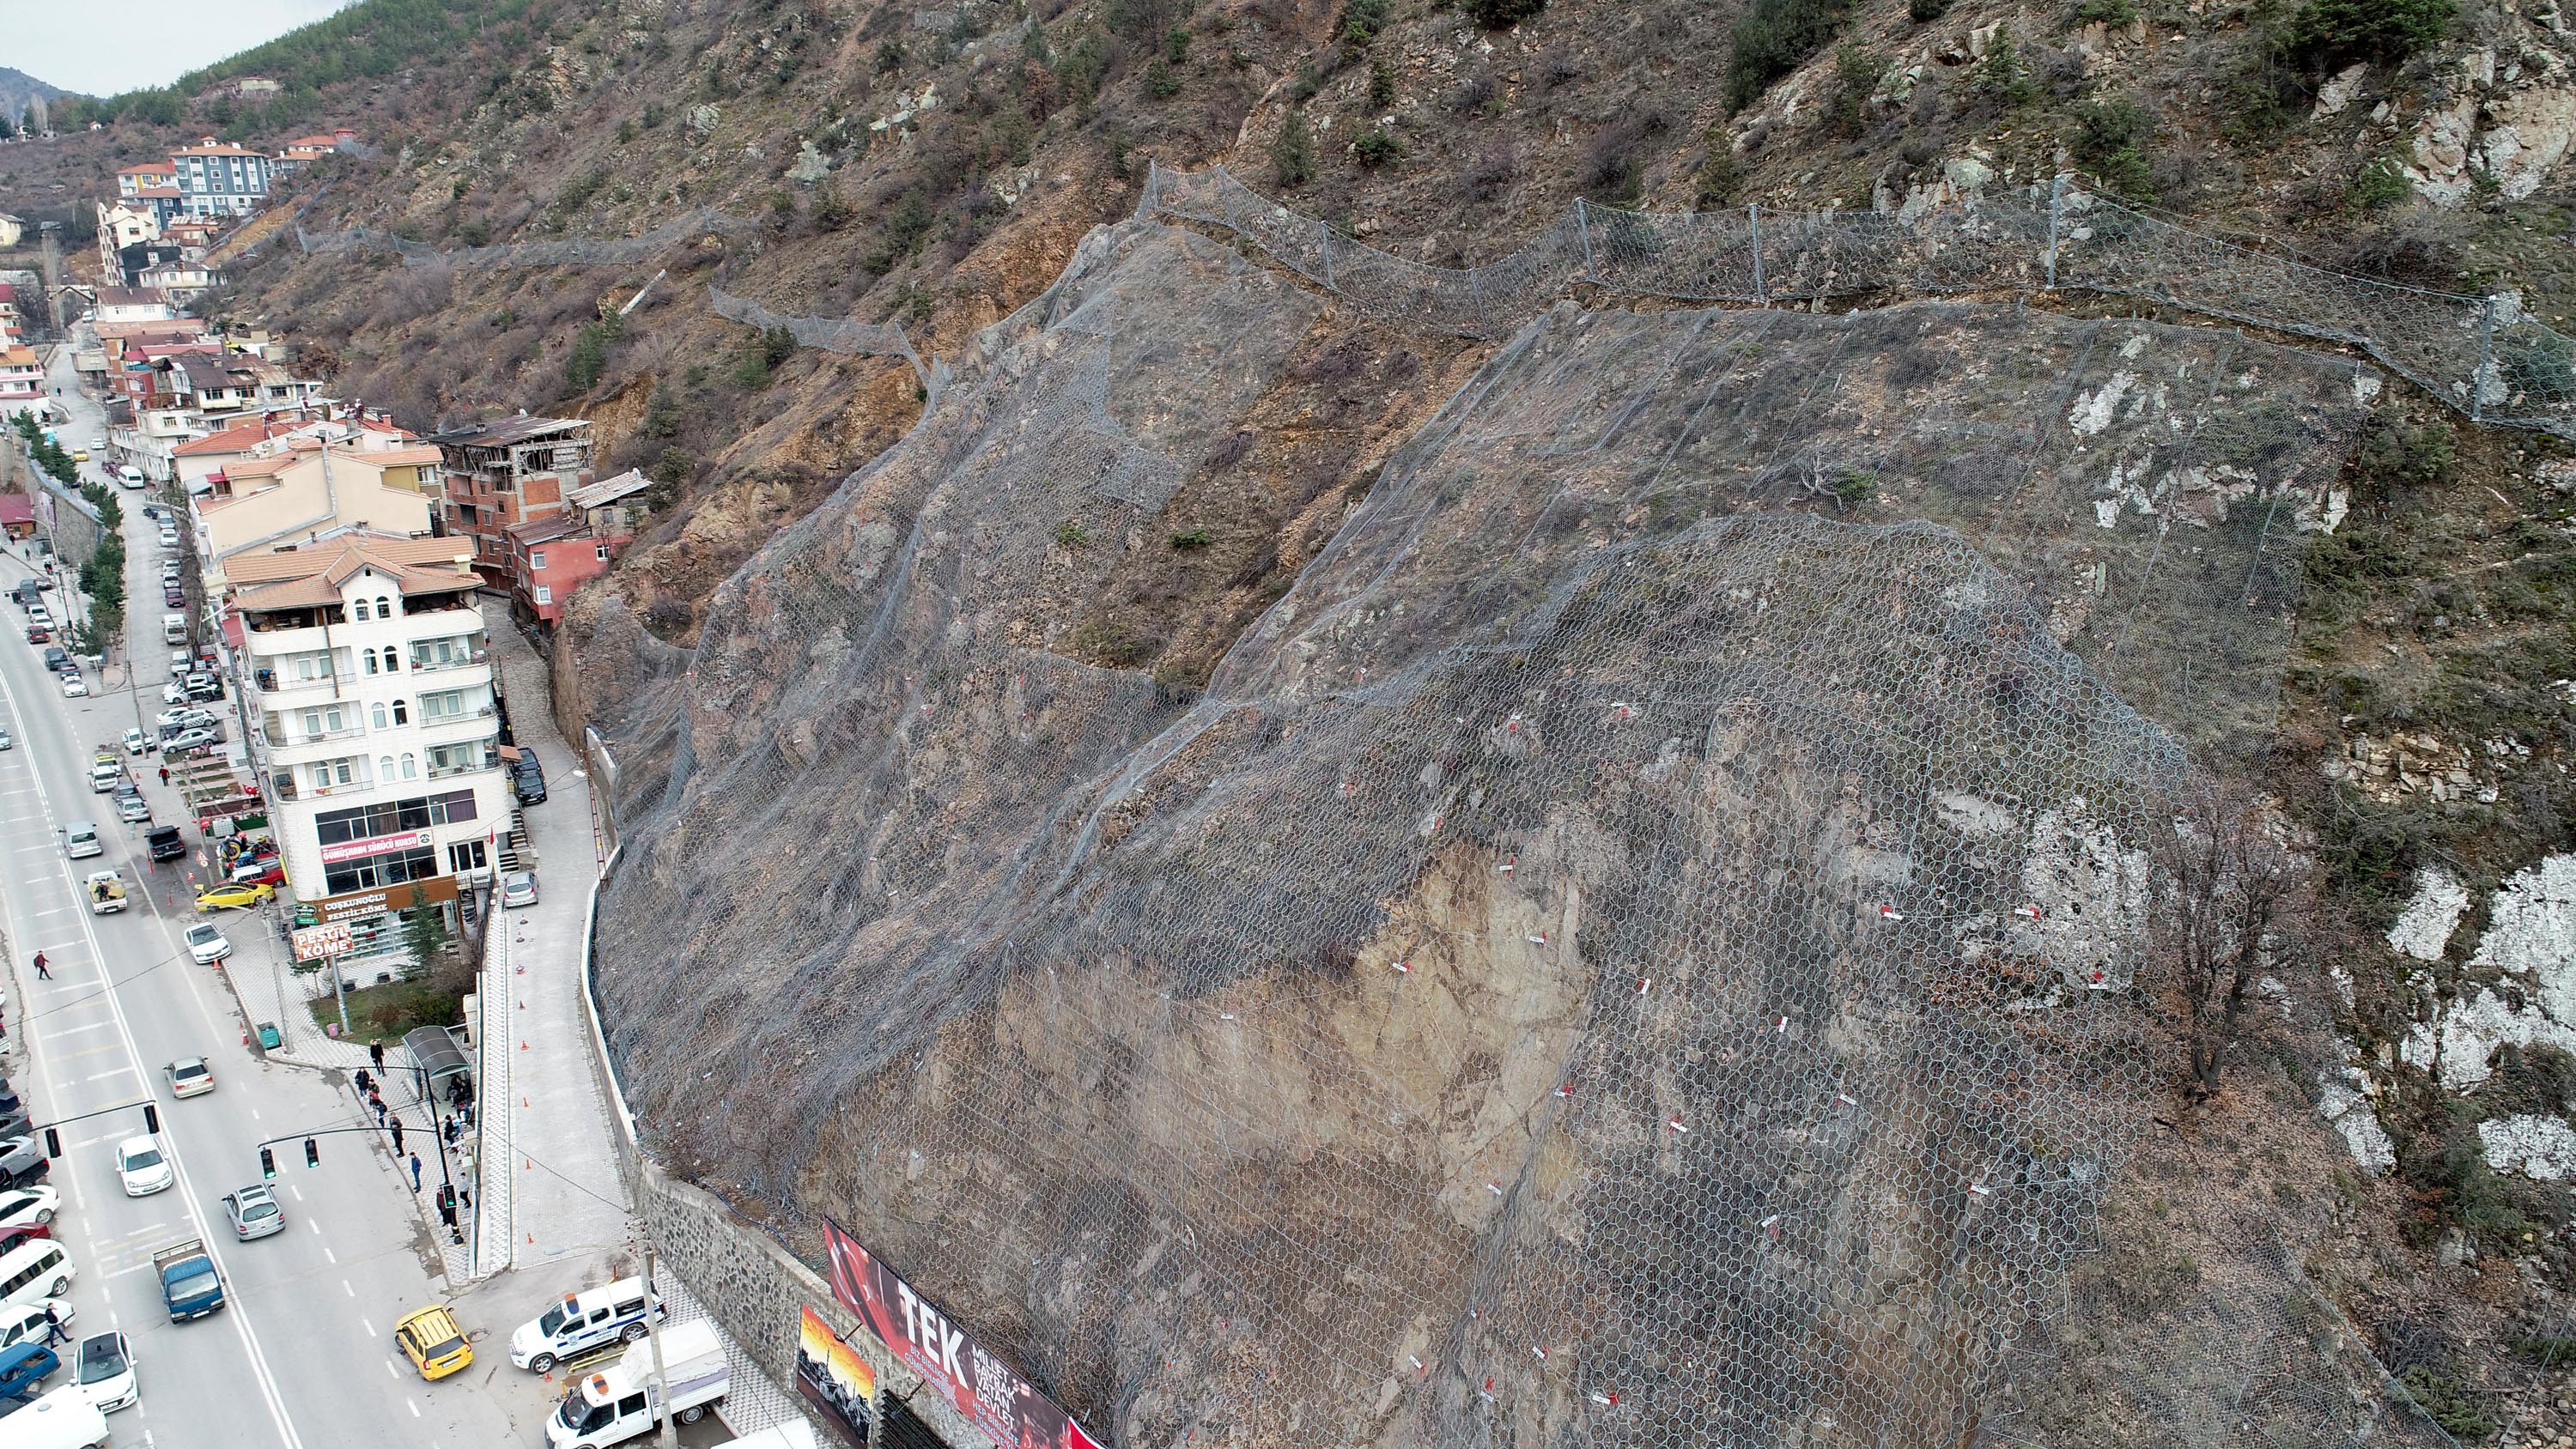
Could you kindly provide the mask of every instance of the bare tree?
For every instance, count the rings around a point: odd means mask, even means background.
[[[2200,776],[2177,791],[2170,802],[2171,828],[2157,830],[2149,855],[2155,889],[2149,936],[2157,970],[2176,1002],[2189,1067],[2185,1090],[2196,1104],[2214,1095],[2267,968],[2282,968],[2302,954],[2315,916],[2310,865],[2281,839],[2271,812],[2253,791]]]

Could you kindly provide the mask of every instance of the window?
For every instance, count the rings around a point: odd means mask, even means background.
[[[367,621],[371,618],[369,602],[363,598],[353,602],[352,609],[352,616],[355,621]]]
[[[338,704],[315,708],[308,708],[302,712],[304,732],[308,737],[318,737],[337,732],[343,728],[343,714]]]
[[[392,719],[395,726],[406,726],[409,722],[407,703],[403,700],[397,699],[392,702]]]
[[[535,602],[540,605],[550,605],[552,601],[550,586],[538,585],[535,589]]]
[[[392,756],[382,756],[379,762],[378,778],[388,780],[394,778],[395,763]]]
[[[380,596],[375,601],[377,614],[380,619],[390,619],[395,617],[395,611],[390,597]]]
[[[427,828],[433,825],[467,823],[479,818],[471,789],[434,796],[379,803],[318,813],[315,820],[318,843],[330,845]],[[393,756],[381,757],[384,773],[389,779],[394,769]]]
[[[485,869],[487,864],[485,840],[460,841],[448,847],[451,872],[462,873]]]
[[[377,654],[373,649],[362,651],[364,659],[364,672],[369,675],[377,674],[380,666]]]
[[[536,570],[542,570],[547,568],[547,559],[544,550],[535,550],[530,553],[531,569]]]
[[[462,717],[466,714],[463,691],[459,690],[420,695],[421,715],[424,724]]]
[[[439,874],[437,852],[429,846],[383,853],[328,865],[325,871],[325,891],[330,894],[381,888],[410,881],[426,879]]]
[[[417,760],[414,754],[406,752],[400,758],[401,775],[403,779],[409,780],[417,777]]]
[[[400,672],[399,656],[396,647],[388,645],[383,647],[381,651],[384,672],[389,674]]]

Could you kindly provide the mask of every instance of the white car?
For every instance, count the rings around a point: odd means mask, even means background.
[[[185,940],[191,956],[197,964],[210,965],[225,959],[232,951],[231,942],[212,924],[198,923],[189,926],[185,932]]]
[[[215,722],[215,717],[208,711],[201,708],[184,706],[163,711],[155,717],[155,725],[166,731],[176,728],[211,728]]]
[[[130,755],[142,755],[150,750],[150,742],[142,731],[136,728],[129,728],[123,732],[122,742],[125,752]]]
[[[164,1067],[173,1098],[183,1098],[212,1092],[216,1086],[209,1065],[203,1057],[175,1060]]]
[[[131,1347],[122,1332],[110,1331],[81,1340],[76,1356],[76,1382],[102,1414],[129,1407],[140,1400]]]
[[[174,1171],[155,1138],[149,1134],[124,1139],[116,1148],[116,1167],[125,1194],[130,1197],[146,1196],[166,1190],[174,1183]]]
[[[501,902],[504,909],[535,905],[539,899],[537,879],[534,871],[523,871],[508,872],[502,879]]]
[[[131,465],[118,467],[117,474],[118,480],[123,486],[134,489],[141,489],[147,485],[147,481],[140,469]]]
[[[174,680],[164,685],[161,696],[166,704],[177,705],[186,703],[187,696],[181,684]]]
[[[50,1224],[60,1207],[60,1193],[51,1186],[34,1186],[0,1193],[0,1231],[26,1223]]]
[[[49,1326],[48,1309],[53,1311],[53,1321],[68,1326],[74,1319],[75,1307],[69,1299],[46,1298],[0,1310],[0,1350],[23,1342],[45,1344]]]
[[[62,675],[62,692],[67,697],[88,697],[89,689],[83,677],[75,672]]]

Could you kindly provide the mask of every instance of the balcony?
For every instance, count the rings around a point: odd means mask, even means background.
[[[486,649],[476,648],[467,656],[454,656],[443,659],[414,657],[409,665],[414,673],[435,673],[488,665],[489,659]]]
[[[275,670],[260,668],[252,671],[254,688],[268,707],[282,709],[289,707],[298,699],[308,697],[339,698],[345,681],[335,674],[325,674],[310,678],[280,677]]]
[[[501,768],[497,736],[485,740],[485,748],[478,753],[470,754],[466,760],[443,765],[432,763],[425,773],[430,780],[439,780],[492,771]]]
[[[425,745],[446,745],[492,735],[497,708],[489,703],[461,715],[422,720],[417,726],[421,743]]]

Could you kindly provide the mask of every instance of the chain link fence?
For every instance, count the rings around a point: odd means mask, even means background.
[[[2070,177],[1906,216],[1850,212],[1641,213],[1582,203],[1505,259],[1465,270],[1406,261],[1340,234],[1236,181],[1220,167],[1194,172],[1153,167],[1137,215],[1176,217],[1226,228],[1298,274],[1394,324],[1436,334],[1501,339],[1578,282],[1633,295],[1758,306],[2060,288],[2136,297],[2218,318],[2355,347],[2477,421],[2576,436],[2576,342],[2527,314],[2515,292],[2481,296],[2432,291],[2332,272],[2177,226],[2080,187]]]
[[[849,356],[900,357],[908,363],[925,393],[935,394],[934,378],[898,324],[780,314],[759,303],[710,286],[709,307],[717,316],[762,330],[785,329],[800,345]]]
[[[298,224],[294,231],[300,250],[311,255],[378,249],[396,254],[407,267],[456,266],[552,266],[632,264],[655,258],[682,242],[710,234],[736,237],[757,234],[757,224],[703,206],[642,234],[625,238],[570,238],[547,241],[509,243],[445,250],[379,229],[361,226],[330,232],[315,232]]]

